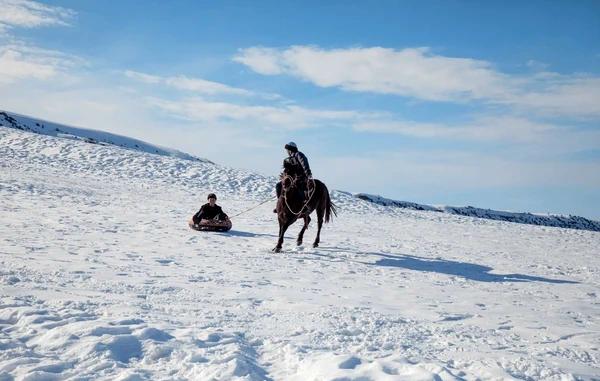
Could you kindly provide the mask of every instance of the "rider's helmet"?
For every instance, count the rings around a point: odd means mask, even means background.
[[[298,150],[296,143],[292,142],[288,142],[290,143],[286,144],[284,148],[293,152],[297,152]]]
[[[214,193],[210,193],[209,195],[208,193],[207,199],[215,198],[214,199],[216,200],[217,198],[215,194]]]

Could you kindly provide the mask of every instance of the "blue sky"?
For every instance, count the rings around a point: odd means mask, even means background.
[[[336,189],[380,194],[390,198],[434,204],[469,205],[507,210],[575,214],[600,219],[600,5],[593,1],[487,2],[461,1],[283,2],[118,1],[50,1],[0,0],[0,108],[61,122],[128,135],[202,156],[223,164],[277,175],[284,153],[282,146],[292,139],[309,158],[314,174]]]

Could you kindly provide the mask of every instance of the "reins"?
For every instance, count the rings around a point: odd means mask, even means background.
[[[313,179],[309,179],[311,180],[313,185],[312,190],[313,191],[309,193],[309,196],[307,200],[301,208],[299,212],[294,212],[290,206],[287,200],[287,191],[282,193],[284,194],[283,195],[286,206],[290,211],[293,215],[297,216],[301,214],[312,199],[313,196],[316,190],[315,180]],[[286,175],[282,180],[282,185],[285,178],[290,178],[292,182],[296,181],[290,177],[292,176]]]
[[[304,203],[299,212],[294,212],[290,206],[287,200],[287,192],[283,192],[283,195],[286,206],[292,214],[297,216],[301,214],[312,199],[316,190],[316,185],[314,179],[310,179],[312,182],[312,192],[310,192],[307,201]],[[262,205],[273,200],[278,196],[273,196],[263,201],[256,205],[233,216],[229,217],[230,220],[257,208]],[[296,182],[291,176],[287,175],[282,179],[282,183],[285,178],[290,178],[291,182]]]

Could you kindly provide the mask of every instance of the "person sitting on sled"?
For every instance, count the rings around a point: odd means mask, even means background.
[[[299,151],[295,142],[290,142],[283,147],[287,150],[288,156],[283,162],[284,170],[283,175],[296,176],[299,191],[305,192],[307,188],[307,182],[312,178],[312,174],[307,157],[303,153]],[[276,185],[276,190],[277,198],[281,197],[282,187],[282,183],[280,180]]]
[[[212,220],[225,221],[229,219],[226,213],[224,213],[221,207],[216,204],[217,198],[214,193],[210,193],[207,198],[209,202],[203,205],[199,211],[194,215],[192,219],[194,224],[199,224],[201,220]]]

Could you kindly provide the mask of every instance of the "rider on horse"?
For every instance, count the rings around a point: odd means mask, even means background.
[[[307,188],[307,182],[312,178],[312,174],[308,160],[304,154],[298,150],[296,143],[290,142],[283,147],[287,150],[288,156],[283,163],[284,170],[282,175],[287,175],[296,178],[296,182],[300,191],[304,193]],[[282,189],[282,183],[281,181],[276,184],[276,192],[278,199],[281,195]]]
[[[302,245],[304,234],[311,221],[311,213],[316,212],[317,218],[317,234],[312,247],[318,247],[320,242],[320,235],[323,223],[331,221],[332,215],[336,215],[336,208],[331,199],[327,186],[322,182],[316,179],[312,179],[312,175],[306,156],[299,151],[295,143],[291,142],[285,145],[289,157],[284,160],[284,171],[276,188],[278,199],[276,210],[279,227],[279,237],[278,242],[273,252],[281,252],[286,230],[297,220],[303,220],[304,224],[296,241],[297,245]]]

